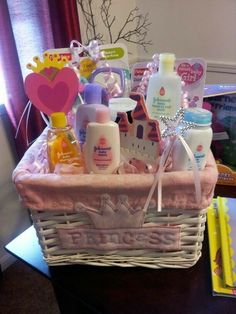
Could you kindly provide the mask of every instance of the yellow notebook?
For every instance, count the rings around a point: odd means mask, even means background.
[[[226,286],[224,279],[224,272],[222,260],[223,260],[222,255],[223,251],[221,245],[221,235],[219,219],[218,208],[218,200],[214,199],[211,205],[208,209],[207,215],[208,233],[210,253],[211,272],[213,291],[213,295],[220,295],[227,296],[236,297],[236,289],[232,287]]]
[[[217,202],[219,217],[220,231],[222,254],[223,272],[225,284],[230,287],[236,288],[236,199],[231,198],[218,197]]]

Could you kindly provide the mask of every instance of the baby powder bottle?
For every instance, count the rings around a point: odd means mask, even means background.
[[[106,105],[102,105],[102,101],[103,87],[100,85],[96,83],[90,83],[85,85],[84,92],[84,99],[85,103],[78,107],[76,114],[75,123],[75,131],[81,145],[85,144],[86,138],[86,128],[88,123],[94,121],[95,123],[96,119],[97,110]]]
[[[91,122],[87,124],[86,141],[85,148],[84,148],[86,168],[87,168],[88,172],[93,172],[99,174],[106,174],[113,173],[119,165],[120,161],[120,137],[118,124],[110,120],[110,112],[107,107],[104,106],[104,108],[100,108],[97,112],[96,122]]]
[[[164,115],[165,116],[170,117],[174,116],[176,112],[179,108],[181,104],[181,79],[179,75],[174,71],[175,55],[170,53],[161,53],[159,60],[159,70],[150,77],[148,86],[147,91],[147,95],[146,99],[147,109],[150,117],[158,120],[160,124],[160,128],[163,130],[164,126],[160,120],[160,116]]]
[[[84,167],[83,159],[81,153],[80,147],[77,141],[73,130],[71,126],[67,125],[67,121],[66,116],[64,112],[55,112],[50,116],[51,126],[48,131],[47,138],[47,149],[49,168],[49,172],[54,172],[57,165],[66,165],[64,164],[71,165],[77,167]]]
[[[192,122],[196,124],[195,128],[188,129],[185,134],[184,138],[193,153],[199,170],[204,169],[206,162],[207,155],[209,151],[212,139],[213,134],[211,126],[212,114],[211,112],[205,109],[199,108],[189,108],[185,110],[184,117],[185,121]],[[181,142],[178,139],[173,148],[172,154],[173,160],[173,170],[192,170],[192,164]]]

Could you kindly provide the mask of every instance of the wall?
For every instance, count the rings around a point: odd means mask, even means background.
[[[207,74],[207,83],[236,83],[236,42],[235,38],[236,20],[236,0],[200,0],[196,1],[192,0],[134,0],[130,1],[124,0],[112,0],[111,13],[116,15],[116,20],[113,26],[114,34],[123,23],[130,9],[137,6],[142,14],[149,13],[151,24],[148,31],[148,38],[152,40],[153,44],[146,53],[141,46],[129,44],[128,49],[130,53],[130,61],[141,60],[150,60],[153,54],[157,52],[174,52],[177,57],[202,57],[206,60],[208,65]],[[98,17],[96,25],[98,29],[104,29],[100,19]],[[85,33],[84,24],[80,22],[83,36]],[[102,0],[94,0],[93,2],[98,6]],[[95,15],[99,12],[98,8]],[[103,39],[108,40],[106,36]]]
[[[3,271],[13,260],[11,256],[4,251],[4,245],[6,244],[24,230],[30,225],[30,221],[29,216],[27,210],[20,205],[19,201],[18,196],[15,189],[11,179],[12,172],[15,166],[16,162],[15,157],[16,155],[14,150],[13,139],[10,130],[9,126],[9,122],[3,105],[0,105],[0,147],[2,147],[0,157],[0,228],[0,264]]]
[[[236,42],[235,38],[236,20],[236,0],[200,0],[196,1],[190,0],[180,0],[176,1],[172,0],[148,0],[144,1],[140,0],[136,0],[137,6],[142,10],[149,11],[152,23],[149,34],[153,41],[153,45],[150,51],[151,56],[155,52],[172,51],[179,57],[202,57],[207,61],[208,67],[208,72],[207,79],[208,83],[220,83],[221,80],[232,83],[236,83]],[[147,58],[142,50],[138,49],[138,58]]]
[[[101,14],[101,8],[102,0],[92,0],[91,5],[92,10],[94,17],[94,22],[96,30],[96,34],[99,36],[102,36],[101,40],[105,45],[116,40],[119,32],[123,27],[129,14],[131,10],[135,8],[136,6],[135,0],[112,0],[111,2],[112,4],[109,9],[109,21],[112,21],[115,16],[114,22],[113,22],[111,27],[111,31],[112,41],[109,34],[107,29],[102,21]],[[79,17],[81,32],[82,41],[85,45],[88,41],[88,38],[90,38],[91,33],[86,27],[87,24],[81,11],[81,8],[78,4],[78,9]],[[136,58],[137,52],[137,46],[130,44],[126,42],[127,48],[130,53],[130,59]],[[123,31],[123,35],[126,31],[127,27]]]

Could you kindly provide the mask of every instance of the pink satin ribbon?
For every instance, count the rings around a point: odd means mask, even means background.
[[[147,212],[151,199],[156,188],[157,186],[157,211],[161,213],[162,205],[162,182],[163,174],[166,168],[167,164],[168,157],[169,157],[175,143],[178,139],[180,140],[190,160],[193,170],[193,175],[195,188],[195,192],[196,202],[198,206],[200,206],[201,200],[201,190],[200,177],[196,161],[194,157],[193,153],[184,139],[181,135],[177,135],[170,138],[166,146],[160,159],[160,161],[159,168],[154,177],[154,180],[145,203],[143,211]]]
[[[36,139],[32,140],[34,141],[29,142],[28,130],[29,120],[30,113],[32,105],[33,105],[31,101],[29,100],[26,105],[18,123],[15,135],[15,139],[17,138],[21,124],[26,113],[26,120],[25,124],[26,132],[26,138],[27,146],[30,146]],[[40,111],[41,116],[47,126],[49,126],[49,122],[46,117],[46,115],[42,112]]]

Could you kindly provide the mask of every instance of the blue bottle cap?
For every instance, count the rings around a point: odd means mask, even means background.
[[[202,125],[204,126],[211,125],[212,119],[212,113],[209,111],[205,109],[201,108],[187,108],[185,111],[184,116],[184,120],[188,122],[192,122],[197,124],[198,125]]]

